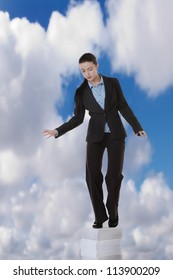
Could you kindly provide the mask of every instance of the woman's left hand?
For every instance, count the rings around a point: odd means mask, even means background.
[[[136,136],[145,137],[147,138],[147,133],[144,131],[138,131],[136,134]]]

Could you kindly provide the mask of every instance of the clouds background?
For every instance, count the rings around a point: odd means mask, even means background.
[[[81,81],[77,62],[81,54],[87,51],[95,52],[100,60],[106,55],[111,65],[112,73],[118,72],[125,76],[132,76],[149,100],[168,94],[166,89],[172,86],[173,78],[172,74],[173,62],[171,53],[171,42],[173,38],[173,34],[170,27],[172,22],[171,13],[173,5],[171,1],[156,0],[144,1],[110,0],[105,2],[105,8],[108,14],[105,20],[99,1],[93,1],[71,2],[65,15],[57,11],[52,12],[47,30],[38,23],[32,23],[26,18],[11,18],[8,12],[0,12],[0,123],[1,130],[0,145],[0,259],[80,259],[79,241],[82,228],[90,225],[94,221],[88,193],[85,183],[85,139],[88,117],[86,112],[84,124],[55,141],[54,139],[47,140],[42,137],[41,133],[44,128],[53,128],[65,121],[60,111],[66,99],[70,98],[75,93],[69,92],[64,96],[64,88],[73,77],[80,83]],[[123,255],[125,259],[172,259],[173,255],[172,237],[173,223],[173,193],[172,188],[165,175],[163,170],[158,171],[153,164],[153,156],[155,152],[154,139],[140,139],[135,137],[130,127],[125,123],[129,136],[127,141],[124,172],[125,178],[123,182],[120,203],[120,225],[123,230]],[[107,159],[105,154],[103,168],[105,173]],[[132,98],[127,96],[131,106],[135,106]],[[70,111],[67,118],[71,117]]]

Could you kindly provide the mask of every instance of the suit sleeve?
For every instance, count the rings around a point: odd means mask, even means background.
[[[129,106],[124,96],[120,85],[118,80],[116,78],[115,80],[116,89],[118,96],[118,109],[121,114],[125,119],[131,126],[134,132],[137,133],[139,131],[143,130],[142,126],[141,125],[134,114],[132,110]]]
[[[67,132],[73,129],[83,123],[85,113],[85,109],[83,105],[82,98],[82,94],[77,89],[76,92],[74,100],[75,105],[74,106],[74,113],[72,118],[68,121],[63,124],[57,128],[56,129],[58,133],[58,135],[54,138],[57,138],[61,136]]]

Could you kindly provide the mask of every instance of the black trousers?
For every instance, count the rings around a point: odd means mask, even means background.
[[[110,133],[105,133],[102,141],[97,143],[87,143],[86,171],[86,180],[88,187],[95,216],[95,221],[99,223],[105,222],[108,218],[108,215],[110,220],[116,220],[118,217],[118,206],[121,183],[123,177],[122,173],[123,163],[124,157],[125,143],[124,139],[120,139],[112,140]],[[106,206],[104,203],[103,190],[102,186],[103,182],[102,165],[103,155],[105,150],[107,150],[108,161],[107,172],[105,178],[107,189],[107,194]]]

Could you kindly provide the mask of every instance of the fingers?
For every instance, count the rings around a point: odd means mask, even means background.
[[[147,138],[147,133],[144,131],[142,131],[142,136],[143,136]]]
[[[142,137],[146,137],[147,139],[147,135],[145,131],[138,131],[140,132],[136,133],[136,135]]]
[[[45,130],[42,132],[43,136],[47,136],[49,134],[49,130]]]
[[[44,135],[42,136],[46,136],[44,137],[49,138],[53,136],[52,131],[52,130],[47,129],[45,130],[44,130],[42,134]]]

